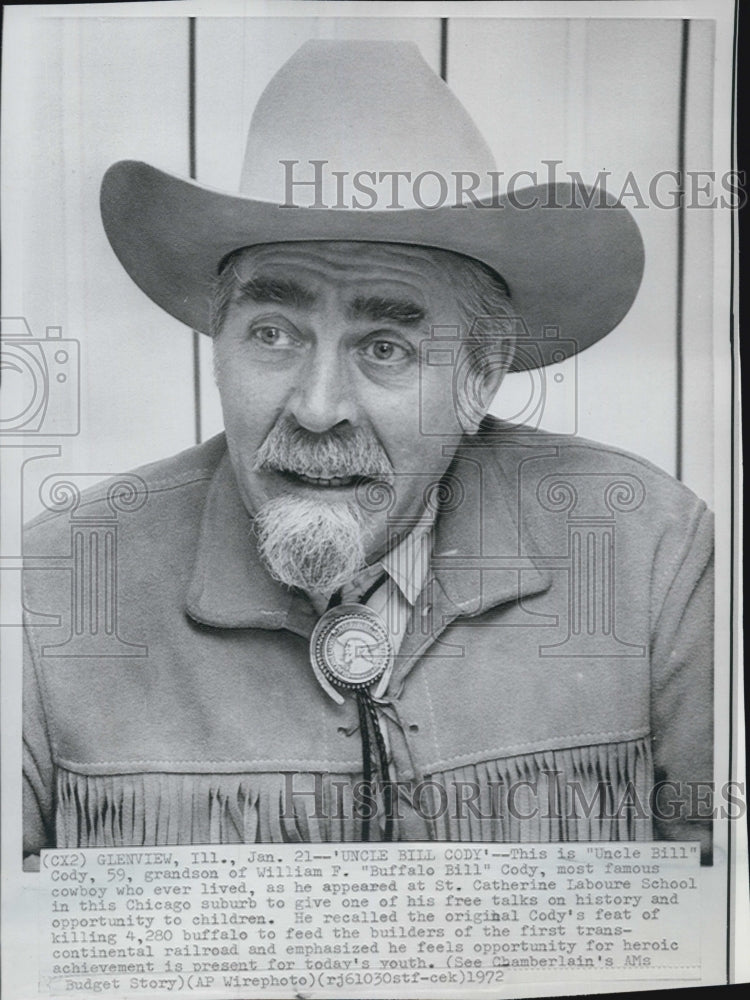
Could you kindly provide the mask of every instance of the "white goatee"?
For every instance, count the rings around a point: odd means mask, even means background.
[[[328,595],[350,580],[365,564],[365,527],[358,507],[352,502],[330,502],[285,494],[267,501],[256,514],[254,523],[259,553],[271,575],[283,584],[312,592]]]

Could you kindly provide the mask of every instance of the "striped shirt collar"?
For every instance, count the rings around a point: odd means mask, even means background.
[[[434,508],[427,507],[412,531],[378,561],[360,571],[343,589],[342,602],[357,601],[356,594],[365,592],[384,571],[393,581],[404,598],[411,606],[415,604],[426,583],[429,572],[435,514]],[[317,612],[322,614],[328,603],[328,596],[310,592],[309,596]]]

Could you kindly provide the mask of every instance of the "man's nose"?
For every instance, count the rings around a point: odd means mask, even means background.
[[[310,364],[300,369],[298,385],[290,397],[288,409],[302,427],[317,433],[324,432],[344,421],[353,422],[356,416],[356,408],[350,374],[345,370],[346,366],[338,356],[316,352]]]

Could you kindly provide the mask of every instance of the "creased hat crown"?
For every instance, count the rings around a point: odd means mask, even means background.
[[[334,171],[346,174],[349,179],[359,172],[407,171],[414,177],[426,171],[451,179],[453,172],[473,171],[488,183],[488,173],[496,169],[493,155],[468,112],[444,82],[430,68],[413,42],[311,40],[304,44],[270,81],[260,98],[251,121],[240,185],[242,195],[280,204],[286,195],[284,183],[291,170],[280,165],[285,161],[299,161],[294,175],[311,179],[310,160],[326,161],[326,169],[320,171],[323,187],[294,185],[294,202],[299,205],[313,205],[315,198],[332,207],[336,202]],[[408,183],[399,201],[410,208]]]

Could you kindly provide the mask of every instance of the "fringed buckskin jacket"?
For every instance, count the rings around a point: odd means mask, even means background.
[[[429,578],[414,607],[385,697],[377,704],[397,791],[395,837],[404,840],[546,841],[709,838],[705,823],[686,820],[687,783],[712,780],[712,527],[707,506],[683,486],[644,460],[604,446],[491,423],[459,447],[440,493]],[[358,840],[362,829],[356,797],[363,757],[353,698],[338,706],[320,687],[309,664],[309,638],[318,617],[307,596],[274,583],[258,559],[250,517],[241,500],[222,435],[204,444],[77,496],[61,487],[25,537],[25,604],[28,614],[24,704],[25,780],[25,848],[203,843]],[[371,823],[370,837],[377,840],[383,824]]]

